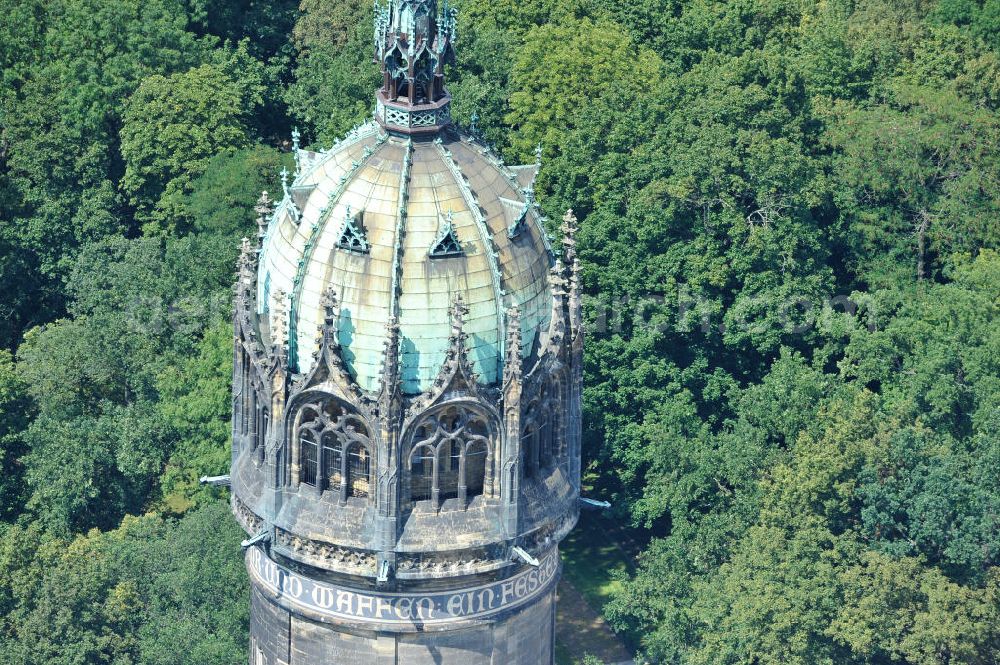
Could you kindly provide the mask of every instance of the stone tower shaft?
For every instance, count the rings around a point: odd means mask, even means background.
[[[294,141],[296,169],[277,204],[264,195],[258,203],[258,243],[244,242],[235,289],[231,507],[253,542],[246,555],[252,584],[251,661],[254,665],[547,665],[553,660],[558,544],[577,522],[580,481],[580,390],[583,336],[575,243],[576,219],[567,213],[559,258],[554,253],[532,191],[538,164],[508,167],[489,147],[451,125],[442,67],[451,56],[455,14],[431,0],[393,0],[376,11],[376,53],[385,73],[374,121],[359,127],[327,151],[311,152]]]

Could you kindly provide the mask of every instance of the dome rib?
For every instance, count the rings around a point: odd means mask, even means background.
[[[397,222],[393,252],[391,296],[390,307],[390,317],[397,321],[399,314],[399,296],[401,291],[402,273],[403,238],[405,233],[410,176],[413,159],[413,138],[408,138],[406,143],[405,152],[400,174],[400,181],[397,216]]]
[[[504,292],[499,264],[499,257],[493,242],[492,237],[478,201],[460,168],[453,158],[451,152],[445,148],[441,139],[437,138],[434,142],[435,147],[456,182],[475,221],[484,249],[491,272],[493,283],[496,308],[498,344],[498,364],[503,365],[506,324],[506,313],[503,300]],[[501,368],[498,367],[498,376]]]
[[[371,159],[388,139],[388,134],[381,134],[372,146],[366,146],[360,159],[352,163],[351,169],[342,177],[340,182],[330,197],[321,216],[313,226],[309,238],[305,244],[297,266],[290,298],[289,319],[289,355],[290,363],[296,370],[300,369],[298,349],[298,326],[299,310],[305,278],[317,241],[331,218],[338,202],[356,175]]]

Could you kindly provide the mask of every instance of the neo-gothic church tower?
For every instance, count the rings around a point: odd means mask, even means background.
[[[373,119],[324,152],[305,151],[294,141],[297,169],[276,206],[264,195],[258,207],[260,231],[257,245],[245,240],[236,289],[232,473],[232,510],[248,534],[246,561],[252,584],[250,664],[259,665],[550,665],[553,661],[556,584],[560,570],[557,546],[577,521],[580,474],[582,329],[573,215],[564,218],[562,246],[553,251],[533,196],[535,165],[509,167],[483,143],[452,126],[443,66],[453,58],[454,12],[432,0],[394,0],[376,10],[375,51],[384,75]]]

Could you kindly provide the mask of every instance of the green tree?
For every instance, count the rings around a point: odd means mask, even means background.
[[[933,276],[953,252],[973,252],[1000,244],[995,224],[988,222],[997,215],[1000,198],[1000,171],[994,149],[1000,127],[994,113],[967,101],[947,86],[921,87],[897,83],[888,102],[871,107],[856,107],[846,103],[837,107],[829,136],[830,145],[840,153],[833,164],[839,185],[836,199],[843,211],[845,237],[852,239],[852,270],[881,286],[897,283],[908,274],[920,279]]]
[[[217,502],[190,513],[180,520],[165,520],[155,515],[126,518],[118,528],[104,532],[93,531],[72,539],[51,538],[31,526],[7,528],[0,539],[0,596],[10,599],[14,608],[2,617],[3,635],[0,639],[8,662],[30,665],[68,664],[97,662],[229,665],[245,658],[249,600],[249,586],[239,548],[239,532],[224,502]]]
[[[230,460],[231,422],[232,331],[230,322],[225,321],[209,329],[201,342],[198,355],[190,357],[178,365],[165,368],[158,377],[159,409],[165,421],[172,424],[176,439],[162,482],[163,501],[168,508],[178,512],[197,502],[214,496],[219,492],[199,486],[198,478],[203,475],[218,475],[226,472]]]
[[[81,242],[120,232],[128,222],[116,186],[120,166],[117,145],[125,101],[147,75],[187,69],[206,56],[212,41],[200,40],[186,29],[189,17],[181,0],[137,1],[73,0],[49,6],[24,4],[15,12],[4,11],[6,32],[0,42],[28,47],[13,68],[4,67],[4,76],[15,73],[22,82],[4,89],[2,115],[5,148],[2,160],[23,200],[24,214],[15,219],[17,235],[25,249],[38,255],[39,279],[56,274],[65,275]]]
[[[111,528],[126,514],[142,512],[147,496],[160,473],[166,456],[168,439],[165,424],[148,406],[107,408],[98,416],[84,416],[63,420],[42,416],[33,422],[26,435],[31,450],[23,459],[26,469],[25,478],[30,494],[26,507],[53,531],[62,534],[84,531],[92,527]]]
[[[621,95],[636,95],[661,79],[662,64],[655,54],[622,38],[616,25],[606,21],[584,18],[537,26],[528,32],[518,49],[511,76],[510,112],[505,120],[515,128],[513,148],[523,158],[527,158],[540,142],[551,151],[562,144],[566,132],[575,126],[574,120],[583,107],[612,90]]]
[[[14,518],[23,507],[24,494],[22,457],[26,451],[24,432],[30,421],[33,409],[25,384],[16,371],[10,352],[0,350],[0,516],[6,519]]]
[[[372,62],[371,29],[373,15],[371,7],[366,3],[361,10],[353,3],[338,0],[332,3],[306,2],[293,33],[298,54],[293,80],[287,90],[285,98],[291,115],[314,139],[316,145],[330,145],[352,127],[368,118],[374,105],[374,93],[379,85],[379,67]]]
[[[195,232],[223,236],[235,243],[242,236],[254,238],[257,234],[255,205],[262,191],[268,191],[273,199],[280,197],[281,188],[279,175],[282,167],[292,168],[292,160],[275,149],[257,145],[251,148],[221,152],[209,159],[202,174],[192,181],[189,193],[185,194],[183,202],[185,218],[192,220],[191,227]]]
[[[844,602],[827,632],[837,641],[850,647],[853,652],[891,661],[901,661],[918,665],[937,665],[941,663],[987,664],[997,649],[1000,632],[996,628],[999,587],[994,575],[983,589],[970,589],[951,582],[935,569],[928,569],[920,559],[892,557],[869,551],[839,574],[844,592]]]
[[[190,189],[191,179],[204,172],[210,158],[221,150],[245,147],[249,142],[249,129],[246,124],[249,103],[260,100],[231,78],[218,66],[203,65],[169,77],[154,75],[143,82],[129,101],[123,119],[121,151],[126,167],[122,184],[140,219],[148,220],[150,230],[184,230],[191,221],[175,219],[180,205],[175,201]]]

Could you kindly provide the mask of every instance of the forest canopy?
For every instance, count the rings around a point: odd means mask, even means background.
[[[603,613],[653,663],[696,665],[995,665],[1000,648],[1000,112],[1000,0],[454,0],[459,10],[458,61],[448,74],[457,122],[493,143],[510,164],[543,159],[536,196],[553,221],[572,207],[581,221],[579,243],[588,330],[584,384],[586,484],[630,527],[643,552]],[[0,649],[6,662],[30,665],[162,663],[235,665],[246,661],[248,586],[225,490],[199,486],[197,477],[225,472],[229,462],[232,285],[240,237],[256,235],[255,203],[262,190],[278,191],[294,127],[307,145],[322,149],[370,115],[379,75],[370,55],[371,4],[354,0],[0,0]]]

